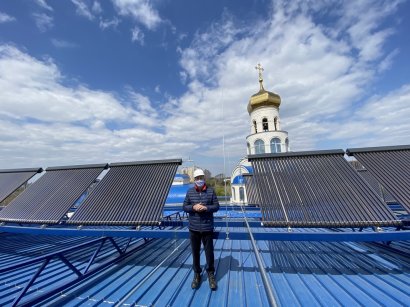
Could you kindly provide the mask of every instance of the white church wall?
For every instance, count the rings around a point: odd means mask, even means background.
[[[275,124],[274,119],[277,118],[276,129],[276,130],[280,130],[280,126],[279,111],[276,107],[265,106],[255,109],[250,115],[251,119],[250,124],[251,122],[251,132],[252,134],[261,132],[265,131],[263,129],[262,122],[264,118],[267,118],[268,122],[268,131],[275,131]],[[256,121],[257,131],[256,133],[254,126],[254,121]]]
[[[265,154],[266,153],[271,153],[270,143],[273,138],[279,138],[281,147],[281,152],[286,152],[287,150],[286,144],[286,140],[288,137],[288,133],[285,131],[271,131],[269,132],[263,132],[255,134],[249,135],[247,138],[247,142],[249,143],[251,152],[250,154],[255,154],[255,144],[256,140],[260,140],[264,141]]]

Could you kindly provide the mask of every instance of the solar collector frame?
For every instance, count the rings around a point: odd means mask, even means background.
[[[398,226],[401,222],[397,221],[390,209],[386,207],[382,201],[369,186],[354,170],[343,157],[344,150],[329,150],[323,151],[256,155],[247,157],[254,167],[254,180],[260,193],[260,200],[262,216],[264,226],[277,227],[356,227],[379,226]]]
[[[0,170],[0,202],[4,201],[5,199],[21,186],[29,180],[35,175],[42,172],[44,170],[41,168],[25,168],[21,169],[6,169]]]
[[[25,223],[46,224],[58,224],[75,202],[87,189],[107,166],[107,164],[94,164],[92,165],[80,165],[56,167],[50,167],[46,169],[46,173],[36,181],[6,207],[0,213],[0,221],[5,222]]]
[[[151,225],[159,225],[162,214],[162,210],[178,166],[183,162],[180,158],[173,160],[165,160],[119,163],[110,164],[110,169],[106,175],[85,201],[68,221],[69,224],[84,225],[123,225],[128,226]]]

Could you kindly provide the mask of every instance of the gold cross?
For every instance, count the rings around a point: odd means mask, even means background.
[[[264,70],[260,63],[258,63],[256,67],[255,65],[255,69],[259,71],[259,80],[263,80],[262,73]]]
[[[256,67],[255,65],[255,69],[258,70],[259,74],[260,89],[263,90],[264,90],[263,85],[263,78],[262,73],[264,70],[260,63],[258,63]]]

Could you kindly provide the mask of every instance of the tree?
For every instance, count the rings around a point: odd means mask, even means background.
[[[209,186],[213,187],[217,196],[225,196],[225,187],[224,178],[223,174],[219,174],[218,176],[212,177],[206,180],[208,186]],[[226,195],[229,196],[231,195],[231,188],[230,183],[231,182],[227,181],[226,186]]]

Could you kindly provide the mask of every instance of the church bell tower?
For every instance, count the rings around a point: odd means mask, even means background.
[[[250,98],[247,108],[250,118],[251,134],[247,136],[247,151],[248,155],[268,153],[276,153],[289,151],[289,145],[288,132],[281,129],[281,125],[279,113],[279,108],[281,103],[281,99],[279,95],[265,90],[263,84],[263,77],[262,75],[263,69],[259,63],[255,68],[259,71],[259,78],[260,90]]]
[[[246,137],[247,145],[247,155],[270,153],[277,153],[289,151],[289,145],[288,132],[281,129],[281,123],[279,113],[279,109],[281,102],[280,95],[264,90],[262,71],[263,73],[263,69],[259,63],[255,68],[259,73],[259,83],[260,89],[256,94],[252,95],[247,106],[247,110],[250,116],[250,127],[251,133]],[[231,203],[236,204],[248,204],[244,175],[253,173],[253,169],[251,164],[247,158],[243,158],[234,169],[231,176],[231,184],[232,192]]]

